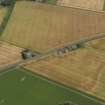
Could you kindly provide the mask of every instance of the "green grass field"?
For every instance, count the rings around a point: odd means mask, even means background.
[[[56,4],[57,0],[45,0],[45,3],[52,4]]]
[[[44,78],[22,69],[18,68],[17,69],[13,69],[1,72],[0,77],[0,105],[62,105],[62,103],[67,102],[71,102],[76,103],[73,105],[102,105],[101,103],[93,98],[87,96],[82,93],[76,91],[72,89],[66,88],[60,85],[48,80]]]

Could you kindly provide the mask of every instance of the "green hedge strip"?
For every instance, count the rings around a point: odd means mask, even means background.
[[[5,29],[10,17],[15,4],[16,0],[12,0],[11,3],[11,5],[6,8],[8,9],[6,15],[4,17],[2,22],[0,26],[0,37]]]

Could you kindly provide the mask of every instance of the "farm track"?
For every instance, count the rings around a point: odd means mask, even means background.
[[[48,52],[44,54],[38,56],[40,56],[34,57],[27,60],[21,60],[21,61],[19,61],[18,63],[15,64],[13,63],[13,65],[21,65],[21,64],[24,64],[28,62],[31,62],[31,61],[36,60],[37,61],[37,60],[41,60],[41,59],[47,58],[48,56],[52,55],[57,52],[57,51],[59,48],[56,48],[54,49],[54,48]],[[95,36],[95,37],[92,37],[92,38],[85,38],[79,41],[77,41],[70,44],[64,45],[64,46],[71,46],[75,44],[81,43],[84,44],[93,40],[97,40],[105,37],[105,34],[100,34]],[[10,49],[8,48],[8,46],[5,46],[3,47],[3,46],[1,47],[1,51],[4,50],[6,52],[10,51]],[[16,49],[13,48],[14,51],[11,52],[15,52],[15,53],[18,52],[18,54],[22,51],[22,48],[20,52],[18,48],[18,51],[16,51]],[[12,66],[12,65],[7,65],[7,68]],[[1,54],[4,54],[4,52],[0,52]],[[21,55],[19,55],[20,57],[19,58],[21,58]],[[4,57],[5,58],[7,59],[7,57]],[[6,67],[4,67],[5,69]],[[0,42],[3,43],[3,42]],[[4,42],[5,43],[5,42]],[[4,49],[5,48],[5,49]],[[16,52],[15,51],[16,51]],[[7,54],[8,55],[8,54]],[[2,56],[3,57],[3,56]]]

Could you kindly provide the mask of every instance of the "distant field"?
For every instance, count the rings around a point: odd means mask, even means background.
[[[98,86],[98,81],[100,84],[99,80],[100,76],[105,69],[104,67],[105,63],[105,53],[104,51],[97,48],[96,50],[93,46],[91,47],[87,46],[86,48],[83,48],[66,55],[63,57],[56,57],[52,56],[42,60],[36,62],[32,62],[26,65],[25,64],[25,68],[27,68],[34,72],[49,78],[50,79],[51,79],[64,84],[68,86],[72,86],[81,90],[89,93],[92,94],[97,95],[95,96],[99,97],[101,96],[98,94],[94,94],[95,89],[96,91],[96,86]],[[100,94],[104,94],[105,95],[103,91],[101,91]],[[103,98],[105,101],[105,96],[104,96],[100,98]]]
[[[105,14],[103,13],[99,13],[88,11],[78,9],[61,7],[57,6],[41,4],[33,2],[27,1],[18,1],[15,7],[11,17],[5,30],[3,36],[2,34],[2,39],[6,41],[17,45],[21,47],[29,48],[33,50],[36,50],[41,52],[45,52],[53,48],[59,47],[63,45],[73,41],[78,40],[84,37],[90,37],[95,34],[98,33],[104,33],[105,31],[104,26],[105,28]]]
[[[4,16],[5,16],[6,10],[6,8],[0,7],[0,25],[2,21]]]
[[[0,67],[3,67],[9,64],[12,64],[18,62],[20,59],[21,61],[21,56],[20,51],[21,53],[22,49],[17,47],[4,42],[1,42],[0,40]]]
[[[75,7],[85,9],[95,10],[98,11],[102,11],[104,7],[104,3],[105,1],[103,0],[58,0],[58,3],[57,4],[62,6]]]
[[[90,97],[82,93],[70,88],[66,88],[58,84],[44,78],[27,71],[23,69],[18,68],[14,69],[11,69],[0,73],[0,103],[3,105],[64,105],[62,104],[66,102],[72,103],[74,103],[69,105],[102,105],[101,102],[90,96]]]

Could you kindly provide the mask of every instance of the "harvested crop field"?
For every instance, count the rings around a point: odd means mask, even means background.
[[[57,4],[63,6],[71,7],[75,7],[84,9],[88,9],[92,10],[101,11],[103,10],[104,4],[105,1],[103,0],[58,0]]]
[[[95,94],[94,91],[95,91],[99,81],[98,81],[103,70],[105,70],[104,65],[105,67],[105,51],[103,54],[103,51],[96,49],[92,47],[87,46],[86,48],[83,48],[73,52],[69,54],[64,56],[65,57],[59,57],[49,56],[48,58],[38,61],[34,62],[34,61],[29,63],[29,64],[24,65],[25,68],[27,68],[32,71],[39,74],[44,76],[55,81],[59,82],[68,86],[72,86],[73,87],[94,95],[98,97],[100,97],[101,96],[99,94]],[[105,96],[103,97],[101,97],[101,98],[105,100]]]
[[[20,53],[22,49],[18,47],[11,45],[7,43],[3,42],[0,41],[0,67],[2,67],[6,66],[10,64],[13,64],[21,60],[21,54]]]
[[[79,9],[62,7],[51,5],[45,5],[33,2],[27,1],[18,1],[16,4],[11,17],[5,30],[2,36],[2,39],[8,42],[12,43],[21,47],[27,48],[31,48],[32,50],[36,50],[41,52],[45,52],[53,48],[59,47],[64,45],[65,44],[78,40],[85,37],[90,37],[95,34],[98,33],[104,33],[105,31],[104,26],[105,28],[105,14],[96,12],[87,11]]]

